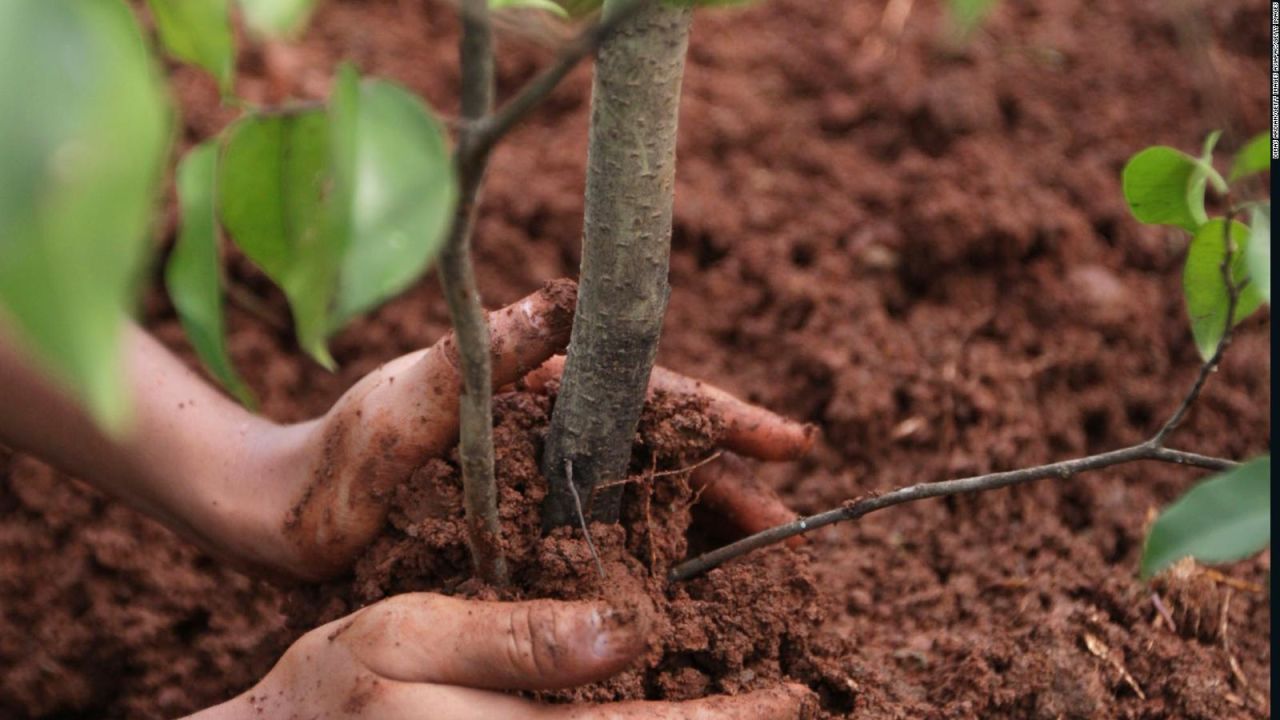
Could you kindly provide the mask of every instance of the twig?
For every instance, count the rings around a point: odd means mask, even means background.
[[[1096,636],[1086,632],[1083,636],[1086,649],[1097,658],[1106,662],[1112,666],[1124,681],[1135,693],[1142,700],[1146,700],[1146,695],[1134,677],[1129,672],[1121,660],[1114,655],[1111,649],[1106,643]]]
[[[1232,650],[1229,635],[1229,615],[1233,591],[1229,587],[1225,594],[1221,612],[1220,629],[1223,650],[1227,657],[1230,669],[1234,677],[1240,684],[1242,691],[1247,691],[1249,687],[1249,682]]]
[[[605,572],[599,555],[594,544],[584,513],[579,493],[573,482],[572,461],[566,458],[565,466],[566,475],[580,525],[589,550],[596,565],[601,578],[605,579]]]
[[[534,108],[543,101],[577,64],[596,50],[607,37],[646,3],[653,0],[629,0],[586,28],[562,47],[553,62],[525,85],[515,96],[497,111],[480,121],[475,128],[475,144],[471,150],[476,153],[487,154],[497,142],[526,116]]]
[[[1162,445],[1164,441],[1182,421],[1192,405],[1198,398],[1208,378],[1217,368],[1233,334],[1235,312],[1239,294],[1232,275],[1231,266],[1235,251],[1234,243],[1231,238],[1231,231],[1235,213],[1229,194],[1225,202],[1227,209],[1224,224],[1224,236],[1225,254],[1220,267],[1228,297],[1225,327],[1213,354],[1201,367],[1191,388],[1173,414],[1154,436],[1153,442],[1158,445]]]
[[[721,456],[722,452],[718,450],[709,456],[686,467],[668,470],[654,472],[650,474],[651,478],[663,477],[691,472],[713,461]]]
[[[479,297],[471,255],[471,237],[475,220],[477,200],[488,156],[466,152],[472,141],[470,124],[462,127],[454,160],[461,190],[450,233],[441,255],[439,275],[456,336],[463,386],[459,404],[460,437],[459,452],[463,481],[468,540],[476,573],[490,584],[503,585],[507,580],[507,568],[499,543],[501,529],[497,509],[491,405],[492,391],[489,327]],[[464,0],[461,9],[463,31],[459,46],[462,75],[462,109],[464,118],[474,121],[485,116],[492,106],[494,79],[491,32],[487,0]]]
[[[800,534],[838,522],[852,520],[884,508],[924,499],[991,490],[1052,477],[1067,479],[1080,473],[1136,461],[1151,460],[1221,471],[1237,466],[1236,461],[1167,448],[1163,443],[1170,433],[1177,427],[1200,394],[1209,376],[1218,365],[1231,338],[1239,292],[1230,271],[1235,249],[1231,236],[1233,211],[1228,210],[1225,220],[1224,242],[1225,250],[1221,268],[1228,298],[1225,328],[1212,356],[1202,366],[1193,384],[1168,421],[1147,441],[1120,449],[1080,458],[1028,468],[932,483],[922,483],[848,502],[840,507],[767,529],[691,559],[673,568],[668,575],[671,581],[684,580],[707,571],[729,560]],[[1232,207],[1228,196],[1227,207]]]
[[[1170,611],[1157,592],[1152,592],[1150,597],[1159,617],[1167,624],[1171,632],[1177,633],[1177,627]]]
[[[1264,593],[1266,589],[1260,585],[1228,576],[1212,568],[1201,568],[1201,573],[1216,583],[1221,584],[1240,591],[1255,594],[1260,594]]]
[[[691,465],[685,467],[661,471],[652,471],[646,476],[633,476],[599,484],[593,488],[593,492],[624,485],[645,480],[691,472],[713,461],[722,455],[722,451],[716,451],[711,455]]]
[[[884,508],[924,499],[991,490],[1052,477],[1067,479],[1080,473],[1141,460],[1155,460],[1195,466],[1213,470],[1223,470],[1236,466],[1233,461],[1156,447],[1145,441],[1140,444],[1096,455],[1023,469],[931,483],[921,483],[882,494],[862,498],[838,508],[779,525],[699,556],[675,567],[670,574],[672,580],[683,580],[706,571],[734,558],[760,548],[833,523],[855,519]]]

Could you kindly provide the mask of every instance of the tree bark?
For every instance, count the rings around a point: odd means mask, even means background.
[[[543,469],[551,488],[543,514],[545,528],[574,523],[577,513],[566,475],[571,475],[591,521],[617,522],[621,487],[592,492],[596,486],[619,478],[627,470],[634,433],[645,395],[670,290],[668,281],[678,105],[692,10],[652,1],[625,20],[601,47],[595,66],[588,162],[583,253],[578,306],[560,392],[544,454]],[[625,4],[625,0],[605,0],[605,18]]]
[[[471,255],[471,236],[488,155],[472,153],[473,124],[488,115],[493,103],[493,60],[487,0],[464,0],[461,9],[463,32],[459,47],[462,77],[462,112],[466,123],[461,130],[454,160],[460,184],[460,196],[450,234],[440,257],[439,276],[455,332],[463,387],[459,402],[459,454],[463,480],[468,543],[477,575],[492,585],[505,585],[508,579],[506,563],[501,548],[494,461],[491,400],[492,390],[489,325],[480,301]]]

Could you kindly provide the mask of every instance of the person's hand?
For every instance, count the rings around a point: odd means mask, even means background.
[[[404,356],[379,368],[352,387],[323,418],[292,430],[294,451],[286,453],[288,461],[275,461],[276,473],[286,476],[288,507],[278,510],[284,570],[294,577],[313,580],[329,578],[345,570],[383,527],[389,491],[429,459],[446,454],[457,441],[460,379],[452,334],[428,349]],[[490,314],[494,383],[497,388],[523,378],[527,386],[536,387],[559,376],[564,358],[554,356],[568,345],[577,288],[571,281],[556,281],[510,306]],[[815,439],[814,427],[789,421],[759,407],[744,403],[719,389],[656,367],[649,390],[699,396],[726,428],[721,444],[725,449],[764,460],[794,459],[805,452]],[[706,497],[713,506],[730,508],[742,530],[750,532],[794,517],[761,483],[743,485],[722,468],[708,484],[709,470],[693,478],[707,485]]]
[[[513,603],[469,601],[419,592],[390,598],[309,632],[297,641],[257,685],[235,699],[192,716],[201,720],[238,720],[242,718],[326,717],[453,720],[499,718],[518,720],[527,718],[593,720],[632,718],[720,720],[790,720],[809,712],[812,695],[802,686],[789,685],[732,697],[722,696],[687,702],[627,702],[597,705],[541,705],[509,693],[514,690],[533,691],[566,688],[604,679],[626,668],[645,648],[646,621],[639,613],[616,611],[597,603],[540,601]]]

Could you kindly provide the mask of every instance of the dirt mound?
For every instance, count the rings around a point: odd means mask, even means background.
[[[512,576],[511,587],[493,588],[474,580],[465,539],[460,472],[455,459],[431,461],[395,492],[388,529],[356,563],[354,578],[291,592],[286,606],[291,625],[303,630],[333,620],[369,603],[403,592],[434,591],[487,599],[596,598],[646,614],[653,627],[649,651],[635,667],[605,682],[564,692],[541,693],[548,700],[690,699],[720,692],[740,692],[769,686],[786,677],[824,689],[829,706],[852,707],[854,684],[838,663],[849,654],[838,641],[814,640],[825,614],[807,556],[779,548],[759,555],[751,565],[742,564],[681,585],[668,584],[667,571],[689,553],[686,538],[697,496],[688,483],[689,467],[713,454],[719,429],[697,403],[661,396],[646,407],[638,431],[623,501],[623,521],[620,526],[592,525],[592,546],[577,528],[564,528],[543,536],[539,511],[548,490],[538,465],[556,388],[554,382],[547,393],[509,392],[495,398],[495,439],[505,548]]]

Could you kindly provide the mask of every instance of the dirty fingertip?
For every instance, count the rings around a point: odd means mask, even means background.
[[[643,650],[651,621],[640,608],[617,603],[598,603],[591,608],[589,624],[591,635],[588,645],[592,658],[609,665],[627,663]]]

